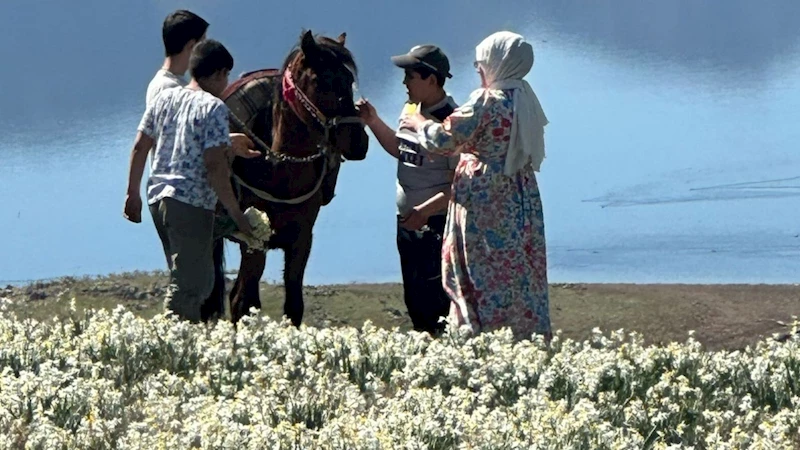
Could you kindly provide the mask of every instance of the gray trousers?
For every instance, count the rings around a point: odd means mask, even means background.
[[[149,207],[158,234],[162,243],[170,274],[170,281],[164,301],[164,308],[171,311],[181,319],[196,323],[201,321],[201,306],[210,295],[214,287],[213,236],[214,212],[169,198],[165,198]]]

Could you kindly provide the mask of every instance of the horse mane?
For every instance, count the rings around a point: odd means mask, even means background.
[[[332,58],[338,64],[342,65],[352,74],[354,81],[357,81],[358,69],[353,54],[346,48],[337,41],[328,37],[317,34],[314,37],[320,51]],[[272,123],[278,123],[280,117],[284,114],[288,112],[289,106],[284,102],[279,81],[276,85],[272,109]],[[302,40],[307,30],[303,30],[297,42],[284,59],[279,74],[283,74],[291,64],[295,62],[301,52]]]
[[[358,76],[358,69],[353,54],[346,48],[335,40],[331,38],[317,34],[313,35],[321,51],[334,59],[339,64],[349,69],[355,78]],[[291,50],[285,59],[282,66],[282,71],[286,70],[290,64],[296,60],[297,56],[301,49],[302,37],[306,31],[304,30],[299,40]]]
[[[272,140],[271,132],[273,128],[290,109],[289,105],[284,101],[281,86],[281,78],[289,66],[297,60],[302,47],[303,34],[285,58],[280,69],[260,69],[244,73],[236,80],[227,87],[221,96],[222,100],[227,103],[232,96],[236,95],[240,98],[234,99],[239,110],[240,118],[247,123],[264,123],[262,139]],[[352,53],[337,41],[324,36],[313,35],[319,51],[344,67],[352,74],[353,81],[357,81],[357,67]],[[266,108],[256,107],[265,103]],[[236,92],[250,92],[241,94]],[[250,96],[256,96],[255,100]]]

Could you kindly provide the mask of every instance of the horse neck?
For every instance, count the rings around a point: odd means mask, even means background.
[[[299,157],[309,156],[317,151],[316,145],[313,141],[308,125],[303,122],[288,105],[282,105],[282,111],[276,123],[276,128],[274,134],[273,150],[285,154],[292,156]]]
[[[314,136],[318,132],[312,132],[311,128],[313,120],[301,104],[296,104],[297,112],[280,97],[276,113],[275,129],[273,133],[274,138],[273,150],[289,155],[299,157],[308,156],[317,152],[317,143]],[[297,89],[308,93],[306,84],[296,73],[294,77]],[[307,124],[297,114],[303,114]]]

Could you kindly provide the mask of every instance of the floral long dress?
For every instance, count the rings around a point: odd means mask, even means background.
[[[513,106],[509,91],[488,90],[483,94],[476,90],[468,101],[440,124],[427,120],[418,131],[422,146],[430,153],[448,155],[461,153],[461,158],[455,172],[443,244],[443,284],[452,301],[448,321],[457,326],[469,325],[473,332],[489,331],[508,326],[516,339],[530,339],[534,333],[543,335],[548,342],[551,338],[545,235],[542,204],[534,171],[530,163],[512,177],[504,175],[505,158],[509,144]]]

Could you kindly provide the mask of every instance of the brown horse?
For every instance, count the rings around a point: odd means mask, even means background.
[[[295,326],[300,326],[304,313],[303,284],[304,274],[312,246],[312,231],[321,207],[328,204],[333,198],[340,165],[344,160],[364,160],[368,149],[368,137],[358,116],[353,97],[357,68],[352,55],[345,47],[345,33],[337,39],[316,36],[309,31],[302,35],[299,45],[290,52],[280,70],[262,70],[246,74],[231,84],[222,97],[231,110],[231,131],[248,134],[265,156],[251,159],[236,158],[232,165],[232,182],[242,210],[252,206],[267,213],[274,233],[266,245],[267,249],[282,249],[285,255],[284,280],[285,297],[284,312]],[[241,255],[240,269],[229,296],[231,317],[234,324],[253,307],[260,309],[259,283],[266,266],[266,252],[250,249],[231,235],[232,229],[217,231],[218,238],[215,243],[215,288],[203,308],[204,319],[224,313],[225,286],[223,252],[224,237],[239,243]]]

